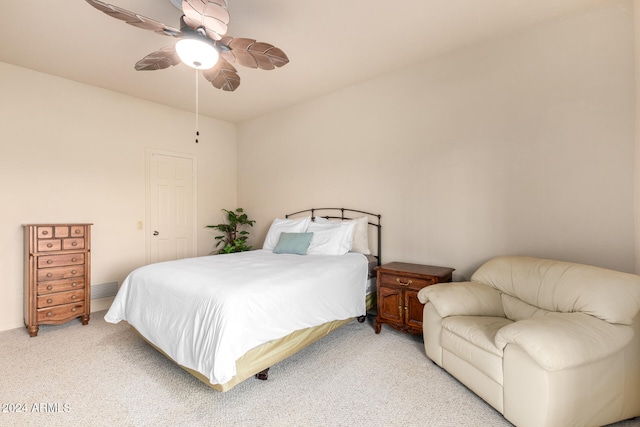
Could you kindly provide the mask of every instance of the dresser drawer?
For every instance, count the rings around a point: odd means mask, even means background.
[[[61,266],[72,265],[84,264],[85,260],[85,256],[84,253],[77,253],[75,254],[53,255],[42,256],[38,257],[37,266],[39,268],[45,268]]]
[[[54,251],[58,251],[62,249],[62,240],[58,239],[41,239],[37,241],[37,248],[38,252]]]
[[[69,227],[67,226],[55,226],[54,229],[54,235],[56,238],[60,238],[69,237]]]
[[[52,226],[38,226],[36,229],[36,235],[38,239],[50,239],[54,237],[54,232],[53,234],[54,227]]]
[[[400,274],[386,273],[380,273],[380,284],[388,286],[407,288],[417,290],[421,289],[434,283],[434,281],[430,278],[425,277],[421,278],[408,277]]]
[[[63,250],[67,250],[84,249],[85,245],[85,241],[84,238],[70,238],[66,239],[63,239],[62,244],[62,248]]]
[[[37,296],[60,292],[73,290],[80,289],[84,289],[85,285],[84,277],[78,277],[80,278],[75,278],[58,280],[46,281],[42,283],[38,283],[37,288]]]
[[[75,277],[80,277],[84,276],[85,269],[84,265],[79,265],[77,266],[61,267],[57,267],[41,269],[37,269],[37,278],[38,282],[42,281],[62,279],[70,278]]]
[[[85,227],[83,226],[71,226],[70,229],[70,236],[76,238],[80,237],[84,237],[85,233]]]
[[[39,309],[41,308],[65,304],[81,302],[84,301],[84,297],[85,293],[83,288],[79,290],[75,291],[52,293],[53,294],[38,296],[37,299],[37,306]]]
[[[53,321],[57,322],[76,317],[84,314],[84,301],[81,302],[68,304],[52,307],[40,309],[37,310],[37,321],[40,323],[45,323]]]

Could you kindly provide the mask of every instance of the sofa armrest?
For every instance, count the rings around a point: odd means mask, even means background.
[[[592,316],[582,313],[564,313],[552,312],[542,316],[538,316],[516,322],[501,328],[496,335],[495,344],[499,349],[503,349],[510,343],[514,343],[520,346],[539,366],[548,371],[553,371],[581,366],[604,358],[619,351],[632,339],[634,333],[632,327],[625,325],[612,324]]]
[[[471,282],[452,282],[450,283],[442,283],[425,287],[419,291],[418,296],[421,303],[425,304],[430,301],[438,313],[442,318],[457,315],[482,316],[505,317],[501,300],[501,296],[500,292],[493,288],[479,283]]]

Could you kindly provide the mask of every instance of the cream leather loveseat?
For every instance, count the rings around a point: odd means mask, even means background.
[[[584,265],[526,257],[499,257],[487,262],[474,273],[470,281],[438,284],[422,289],[418,296],[424,307],[424,343],[427,356],[491,405],[515,425],[525,427],[559,426],[599,426],[640,415],[640,276]]]

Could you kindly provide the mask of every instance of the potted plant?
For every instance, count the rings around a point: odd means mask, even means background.
[[[223,209],[227,216],[227,223],[223,223],[215,225],[208,225],[205,227],[214,229],[223,234],[215,236],[216,243],[214,252],[220,254],[247,251],[251,250],[251,246],[247,245],[247,240],[250,233],[242,228],[246,226],[252,227],[256,221],[250,220],[244,212],[242,208],[238,208],[234,211]],[[221,245],[222,249],[218,249]]]

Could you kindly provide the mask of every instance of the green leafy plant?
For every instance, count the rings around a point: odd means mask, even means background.
[[[215,225],[208,225],[205,227],[215,229],[222,234],[215,237],[216,243],[215,248],[218,250],[211,253],[223,254],[237,252],[248,251],[252,248],[247,243],[249,232],[243,229],[245,226],[252,227],[256,221],[248,219],[242,208],[238,208],[234,211],[222,209],[227,215],[227,222]]]

